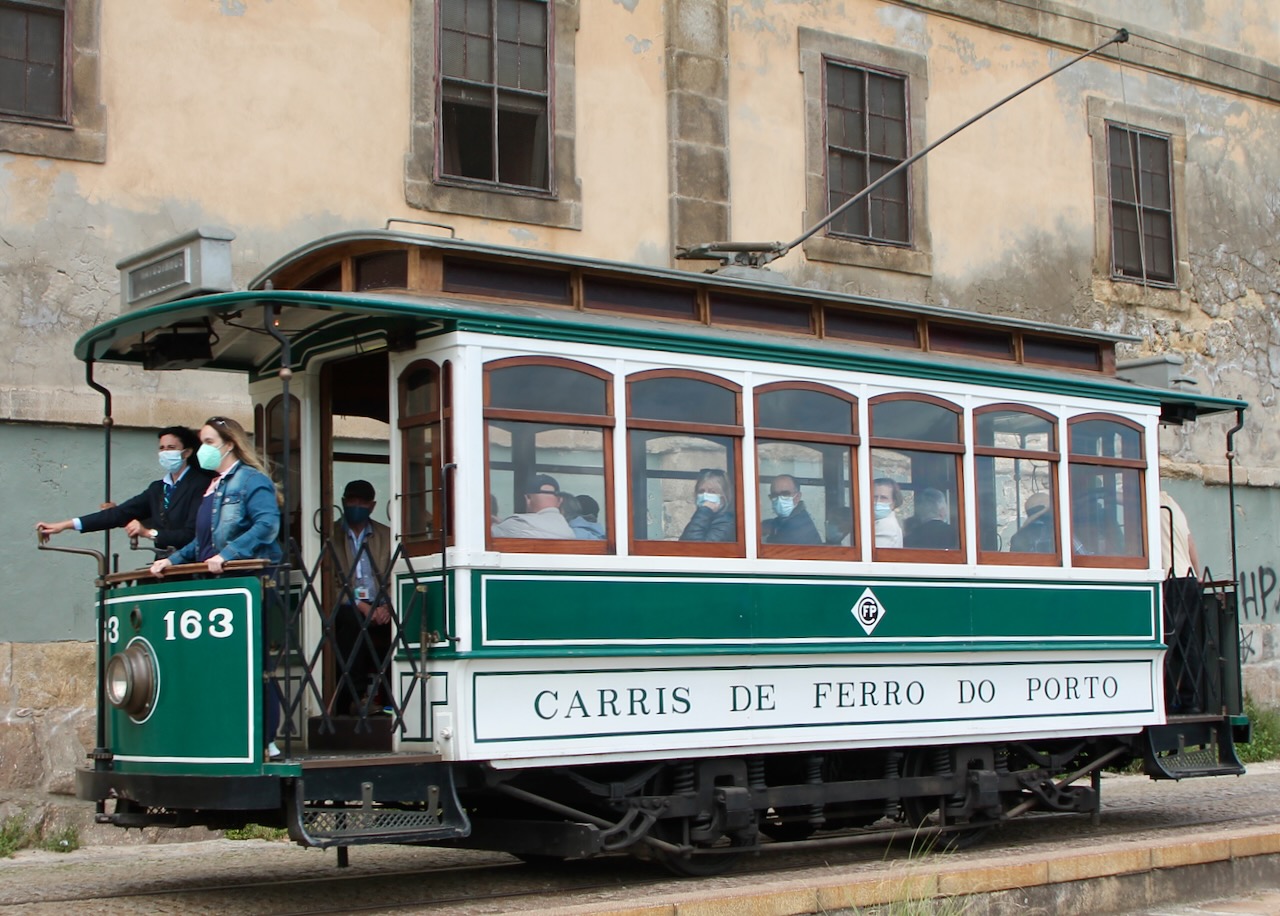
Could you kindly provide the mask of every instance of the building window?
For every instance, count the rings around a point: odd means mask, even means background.
[[[60,3],[55,7],[11,1],[0,3],[0,113],[37,119],[64,121],[64,76],[65,12]]]
[[[581,193],[574,162],[574,72],[579,0],[414,0],[412,30],[414,68],[411,151],[406,160],[405,198],[410,205],[432,211],[567,228],[581,228]]]
[[[857,403],[851,395],[809,383],[785,382],[760,387],[755,394],[757,489],[760,522],[759,551],[761,557],[856,559],[860,540],[855,523],[858,503],[852,482],[856,479]]]
[[[906,159],[909,153],[906,111],[906,77],[830,61],[826,63],[828,212],[832,212]],[[902,171],[845,211],[831,223],[829,232],[872,241],[902,244],[910,243],[909,175]]]
[[[978,562],[1032,565],[1060,565],[1061,553],[1059,541],[1057,421],[1051,414],[1021,405],[995,404],[974,411],[974,462],[976,479]]]
[[[442,0],[439,43],[441,176],[526,188],[549,190],[549,81],[548,76],[549,8],[545,0]]]
[[[484,411],[487,443],[489,547],[509,552],[613,553],[612,448],[613,419],[611,375],[594,367],[562,359],[520,357],[492,362],[486,367]]]
[[[1143,568],[1147,565],[1146,554],[1144,479],[1146,467],[1142,428],[1131,421],[1099,414],[1089,414],[1071,419],[1069,426],[1069,467],[1072,508],[1071,519],[1073,564],[1080,566]]]
[[[1108,126],[1109,191],[1112,231],[1112,273],[1114,277],[1147,283],[1172,284],[1175,278],[1172,168],[1169,137],[1112,125]]]
[[[0,0],[0,151],[62,159],[105,162],[105,115],[101,100],[99,49],[100,0]]]
[[[927,562],[960,563],[965,560],[961,466],[964,449],[959,407],[941,399],[921,395],[889,394],[872,399],[870,407],[870,438],[873,484],[873,507],[882,501],[888,510],[878,510],[873,521],[873,558],[922,560]]]
[[[741,454],[743,432],[740,387],[728,381],[699,373],[675,370],[658,370],[636,374],[628,380],[628,437],[631,550],[633,554],[730,557],[743,556]]]
[[[929,86],[926,55],[801,27],[799,37],[805,108],[805,195],[809,226],[908,157],[914,141],[925,136],[924,115]],[[881,186],[803,244],[804,255],[810,260],[922,275],[932,274],[932,248],[924,190],[928,173],[925,159]]]

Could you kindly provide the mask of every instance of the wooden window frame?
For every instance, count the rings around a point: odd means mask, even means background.
[[[499,420],[558,425],[566,428],[585,427],[600,429],[602,437],[604,515],[608,521],[605,540],[580,538],[564,539],[507,538],[493,537],[491,524],[485,523],[485,543],[488,550],[510,553],[530,553],[576,555],[610,555],[616,553],[616,519],[613,495],[614,466],[613,455],[613,433],[616,425],[613,397],[613,373],[591,365],[560,357],[521,356],[495,360],[484,365],[483,378],[484,464],[485,494],[493,493],[489,455],[489,420]],[[521,366],[549,366],[577,372],[605,382],[605,415],[571,413],[491,407],[491,372]],[[488,498],[486,494],[485,507],[488,519]]]
[[[1108,179],[1107,190],[1110,219],[1111,280],[1119,282],[1129,282],[1151,287],[1174,288],[1178,286],[1176,201],[1175,194],[1173,137],[1169,134],[1108,121],[1106,126],[1107,130]],[[1142,190],[1142,170],[1141,157],[1134,158],[1133,149],[1135,141],[1140,149],[1143,140],[1163,143],[1165,166],[1164,180],[1168,198],[1168,207],[1154,206],[1144,201]],[[1169,233],[1167,250],[1170,272],[1169,277],[1151,277],[1148,273],[1148,254],[1145,245],[1147,213],[1163,214],[1168,221]],[[1114,215],[1119,206],[1133,211],[1136,220],[1139,250],[1142,254],[1141,274],[1128,272],[1119,262],[1118,225]],[[1133,175],[1134,200],[1119,199],[1113,176],[1114,138],[1117,133],[1122,134]]]
[[[641,556],[685,556],[715,558],[745,558],[743,498],[744,486],[742,403],[743,386],[718,376],[693,370],[675,369],[656,369],[632,374],[626,378],[627,452],[628,456],[627,481],[627,535],[630,554]],[[630,485],[634,469],[631,465],[630,432],[642,430],[680,435],[698,435],[731,439],[734,465],[738,470],[734,486],[736,537],[734,542],[673,541],[638,539],[634,536],[633,513],[633,495]],[[631,409],[631,394],[635,383],[660,378],[680,378],[703,382],[728,390],[734,394],[734,408],[735,424],[707,424],[679,421],[658,420],[634,416]]]
[[[940,550],[916,548],[885,548],[876,546],[872,535],[871,554],[873,561],[906,562],[958,565],[967,563],[967,520],[963,460],[966,448],[964,440],[963,409],[959,405],[936,396],[906,392],[894,392],[870,398],[868,402],[870,430],[868,437],[868,469],[873,470],[874,451],[879,448],[911,452],[929,452],[953,455],[956,478],[956,510],[958,545],[957,550]],[[875,436],[873,415],[875,405],[897,401],[907,401],[929,403],[955,413],[957,443],[946,443]]]
[[[758,418],[760,396],[774,392],[788,390],[806,390],[834,397],[847,404],[851,412],[851,433],[847,435],[756,426],[754,432],[755,441],[753,494],[757,499],[762,478],[759,461],[759,446],[764,442],[807,443],[847,447],[850,459],[850,479],[851,545],[790,545],[766,544],[763,540],[763,507],[757,504],[757,551],[760,558],[837,560],[856,561],[862,558],[862,547],[859,524],[858,450],[861,442],[858,423],[858,400],[856,396],[829,386],[803,381],[782,381],[756,387],[752,393]]]
[[[443,508],[443,470],[452,417],[450,388],[451,366],[449,361],[439,364],[426,358],[413,361],[400,372],[396,379],[398,407],[396,428],[401,444],[401,490],[397,495],[401,503],[400,512],[401,540],[405,553],[411,556],[422,556],[441,552],[443,548],[441,533],[448,530],[447,544],[453,544],[453,519],[445,519]],[[437,430],[433,451],[432,475],[438,486],[427,501],[434,519],[444,519],[445,525],[437,524],[435,536],[415,536],[409,525],[410,500],[403,488],[410,479],[410,456],[406,441],[407,431],[433,427]],[[436,382],[437,400],[433,408],[424,413],[407,414],[407,377],[424,368],[432,369]]]
[[[1058,440],[1058,418],[1049,412],[1022,404],[1010,402],[983,405],[973,411],[972,425],[975,483],[978,472],[976,459],[980,457],[1007,458],[1046,461],[1049,466],[1049,491],[1054,502],[1054,551],[1050,554],[1043,554],[1008,551],[988,551],[983,549],[980,537],[976,540],[978,564],[994,564],[1055,567],[1062,565],[1062,549],[1061,526],[1063,508],[1060,504],[1058,478],[1061,450]],[[995,412],[1010,412],[1025,413],[1046,421],[1050,424],[1051,450],[1045,451],[979,445],[978,426],[981,416]],[[975,507],[975,528],[980,529],[980,520],[981,504]]]
[[[1093,412],[1069,418],[1066,448],[1067,472],[1072,507],[1077,497],[1072,469],[1079,466],[1138,470],[1138,478],[1136,516],[1142,527],[1142,550],[1139,556],[1126,556],[1079,554],[1072,550],[1072,566],[1098,568],[1145,569],[1149,565],[1150,539],[1146,516],[1146,475],[1148,468],[1146,457],[1145,429],[1138,423],[1127,418],[1103,412]],[[1071,451],[1071,429],[1077,424],[1091,421],[1111,422],[1138,432],[1139,458],[1120,458],[1101,456],[1077,455]],[[1069,522],[1074,545],[1076,539],[1074,512]]]

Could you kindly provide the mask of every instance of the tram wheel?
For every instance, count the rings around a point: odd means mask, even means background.
[[[653,858],[675,875],[683,877],[709,877],[723,874],[733,869],[742,858],[742,852],[727,852],[701,853],[695,851],[689,855],[680,855],[657,849]],[[752,841],[738,837],[722,837],[720,841],[705,847],[695,846],[695,849],[728,849],[741,847],[744,851],[756,844]],[[654,831],[655,837],[682,844],[683,823],[678,822]]]
[[[929,842],[928,849],[945,852],[968,848],[982,841],[995,822],[984,820],[976,820],[959,829],[952,827]],[[901,804],[905,822],[916,830],[937,827],[941,824],[940,806],[945,800],[938,797],[915,796],[902,799]],[[932,752],[927,749],[913,749],[906,754],[902,766],[903,777],[913,777],[935,775]]]

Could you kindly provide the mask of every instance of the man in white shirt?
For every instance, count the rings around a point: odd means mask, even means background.
[[[492,525],[491,534],[495,538],[575,539],[575,533],[563,516],[561,509],[562,499],[557,480],[547,475],[535,475],[525,489],[526,512],[512,515]]]

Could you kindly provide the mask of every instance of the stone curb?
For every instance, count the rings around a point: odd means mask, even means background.
[[[661,900],[598,903],[522,911],[522,916],[708,916],[792,916],[796,914],[828,914],[905,901],[1021,892],[1078,882],[1151,875],[1166,870],[1230,864],[1243,859],[1280,854],[1280,828],[1273,825],[1254,828],[1198,832],[1192,837],[1102,843],[1085,851],[1048,851],[1035,861],[1010,862],[1007,856],[963,863],[924,860],[885,868],[881,873],[855,878],[775,880],[744,890],[725,888],[707,891],[692,884],[687,892],[661,892]]]

